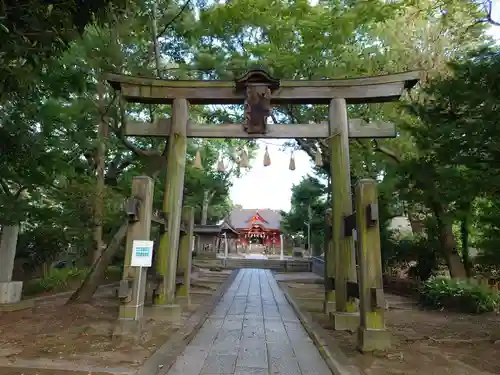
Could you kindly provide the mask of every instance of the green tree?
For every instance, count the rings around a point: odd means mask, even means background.
[[[321,254],[324,240],[324,221],[326,206],[326,186],[317,178],[309,175],[303,178],[300,183],[292,187],[291,208],[289,212],[282,212],[282,224],[285,234],[292,235],[299,235],[308,240],[308,231],[307,224],[309,224],[311,236],[310,242],[314,251],[315,255]]]
[[[425,89],[427,100],[413,105],[409,108],[421,121],[412,124],[409,128],[419,149],[424,151],[429,163],[438,175],[434,174],[435,195],[441,206],[446,207],[445,217],[452,222],[456,220],[461,222],[462,251],[466,265],[470,263],[468,255],[469,239],[469,227],[472,220],[474,201],[481,197],[495,200],[500,190],[500,169],[495,161],[499,157],[500,135],[497,125],[496,111],[500,98],[500,92],[497,86],[500,63],[500,52],[495,48],[482,48],[450,64],[452,74],[447,77],[437,77]],[[486,216],[492,218],[490,208],[496,204],[492,202],[482,206],[486,221],[484,230],[492,237],[492,227]],[[491,244],[495,242],[495,236],[481,243],[486,249],[491,250]]]
[[[0,214],[3,233],[1,246],[14,246],[20,222],[26,230],[22,234],[19,255],[27,254],[24,250],[41,248],[39,252],[30,256],[40,262],[49,262],[58,258],[60,252],[74,251],[75,256],[81,256],[106,247],[112,239],[121,215],[123,201],[129,194],[131,177],[138,174],[148,174],[156,178],[157,187],[164,185],[164,176],[160,172],[165,164],[165,141],[152,138],[126,138],[122,136],[122,119],[115,95],[103,81],[103,72],[125,72],[134,74],[169,75],[168,65],[175,55],[184,53],[187,46],[182,36],[193,21],[192,13],[173,2],[160,2],[162,11],[153,14],[154,7],[148,2],[134,2],[123,12],[117,12],[115,8],[101,16],[102,23],[87,26],[81,37],[72,34],[72,42],[58,53],[30,65],[30,73],[38,75],[33,84],[23,88],[30,96],[14,95],[2,104],[0,120],[1,143],[0,167],[1,175]],[[198,189],[200,180],[211,193],[210,221],[223,217],[229,208],[228,192],[231,177],[240,173],[239,167],[221,174],[214,171],[219,152],[229,159],[245,144],[252,153],[253,143],[208,141],[203,148],[204,170],[199,171],[187,166],[185,203],[196,207],[199,216],[203,198]],[[169,107],[129,105],[126,110],[126,118],[153,118],[157,116],[169,116]],[[44,232],[60,235],[61,245],[41,250]],[[192,162],[198,144],[195,140],[189,145],[188,158]],[[153,33],[154,19],[157,23],[157,32]],[[199,108],[198,115],[205,115],[204,109]],[[159,51],[150,48],[156,43]],[[155,190],[161,195],[162,187]]]
[[[362,76],[415,69],[423,69],[423,81],[448,70],[446,63],[452,59],[466,55],[467,51],[483,43],[485,27],[478,21],[483,15],[482,8],[473,2],[453,1],[435,1],[368,2],[352,3],[320,2],[314,6],[305,1],[287,3],[281,2],[273,3],[270,10],[268,4],[243,1],[211,6],[200,15],[202,27],[197,37],[210,33],[210,37],[202,38],[196,49],[194,66],[200,69],[212,69],[212,76],[227,78],[257,62],[281,78],[324,78]],[[407,177],[398,179],[401,183],[392,185],[399,191],[399,200],[407,200],[408,214],[412,222],[423,220],[429,215],[438,214],[442,229],[440,238],[449,238],[441,243],[453,259],[454,269],[451,274],[464,275],[460,260],[456,262],[453,230],[447,215],[448,208],[433,204],[428,198],[434,188],[430,179],[410,192],[410,177],[425,177],[425,166],[419,165],[422,160],[409,130],[400,128],[402,135],[395,140],[370,143],[351,141],[351,166],[353,182],[360,177],[376,177],[393,173]],[[398,104],[350,106],[350,116],[392,121],[399,125],[409,121],[408,117],[401,119],[402,110]],[[294,106],[278,109],[275,118],[293,122],[325,121],[327,114],[325,107]],[[326,143],[297,139],[298,146],[313,157],[319,146],[323,156],[323,172],[329,174],[329,151]],[[409,99],[418,102],[418,96]],[[420,168],[408,171],[411,166]]]
[[[69,46],[70,42],[83,33],[87,25],[93,23],[95,19],[106,22],[109,12],[116,12],[126,6],[127,0],[108,0],[94,1],[82,0],[58,2],[56,1],[42,2],[34,0],[4,0],[0,6],[0,37],[2,41],[0,49],[0,103],[16,94],[21,96],[38,81],[40,68],[52,60]]]

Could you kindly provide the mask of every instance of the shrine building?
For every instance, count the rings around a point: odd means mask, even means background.
[[[254,244],[259,244],[270,247],[280,247],[280,241],[281,229],[280,231],[281,216],[280,212],[276,210],[266,209],[235,209],[230,213],[228,222],[238,233],[238,237],[236,241],[238,245],[243,246]]]

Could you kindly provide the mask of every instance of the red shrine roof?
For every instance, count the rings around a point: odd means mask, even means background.
[[[234,209],[230,214],[228,220],[231,226],[237,229],[248,229],[251,225],[256,224],[260,225],[266,229],[280,230],[281,216],[280,212],[276,210],[266,209]]]
[[[269,224],[268,221],[263,218],[259,213],[260,212],[256,212],[255,215],[250,218],[246,221],[249,224],[258,224],[259,222],[262,224]]]

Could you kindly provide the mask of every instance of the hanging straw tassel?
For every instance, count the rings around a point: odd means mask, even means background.
[[[320,148],[318,147],[315,154],[315,163],[316,167],[322,167],[323,165],[322,154],[321,156]]]
[[[266,147],[264,157],[263,165],[266,167],[270,165],[271,163],[271,162],[267,146]]]
[[[295,162],[293,153],[292,152],[289,164],[289,170],[295,170],[296,166],[295,168]]]
[[[193,167],[197,169],[203,169],[201,158],[201,154],[198,148],[196,151],[195,159]]]
[[[242,168],[247,168],[249,167],[248,154],[245,149],[243,149],[240,155],[240,159],[239,166]]]

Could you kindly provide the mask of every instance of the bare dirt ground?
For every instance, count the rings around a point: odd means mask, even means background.
[[[393,295],[385,295],[390,308],[386,311],[386,324],[392,335],[393,347],[386,353],[362,354],[356,350],[356,334],[334,331],[329,320],[322,311],[323,285],[307,283],[305,278],[283,277],[280,283],[287,287],[288,291],[300,307],[310,313],[314,320],[320,324],[333,337],[340,348],[355,365],[366,375],[420,374],[433,375],[457,375],[500,374],[500,318],[497,314],[479,315],[471,315],[447,312],[422,310],[413,300]]]
[[[4,313],[0,313],[0,375],[26,374],[55,375],[81,370],[83,374],[97,374],[104,372],[126,373],[135,369],[158,348],[167,341],[170,335],[179,329],[192,313],[209,301],[216,290],[231,273],[226,271],[218,272],[202,271],[193,276],[191,302],[190,308],[183,308],[182,321],[177,324],[170,324],[160,319],[147,318],[144,329],[138,339],[126,339],[113,337],[118,310],[118,302],[113,288],[107,288],[97,294],[91,304],[65,306],[67,296],[38,302],[33,310]],[[145,308],[145,315],[148,316],[151,308]],[[20,366],[32,368],[30,369],[20,368]]]
[[[12,369],[3,368],[1,374],[10,375],[67,375],[69,371],[65,370],[50,370],[22,368]],[[86,371],[71,371],[71,375],[109,375],[109,373],[105,373],[93,372],[90,373]]]

